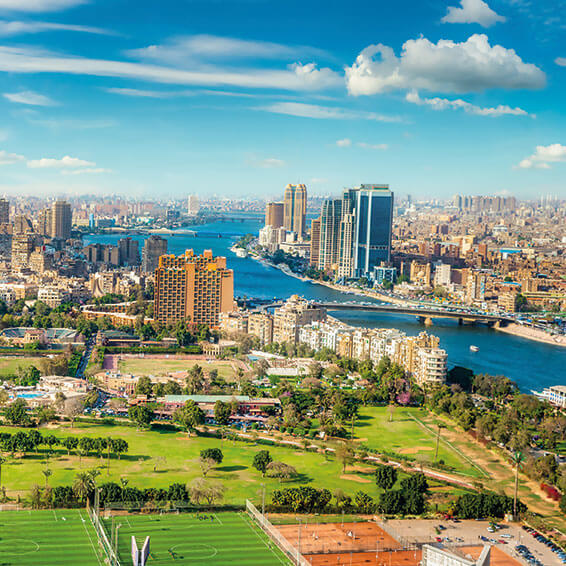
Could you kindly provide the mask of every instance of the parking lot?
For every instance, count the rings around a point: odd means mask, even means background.
[[[498,522],[501,528],[495,532],[487,531],[490,525],[489,521],[468,520],[464,521],[440,520],[389,520],[387,524],[389,532],[404,542],[414,542],[425,543],[442,542],[446,547],[467,545],[476,546],[483,544],[493,544],[523,564],[536,564],[536,559],[545,566],[552,566],[566,563],[554,552],[547,546],[517,524]],[[526,558],[527,554],[518,552],[515,548],[522,545],[527,548],[529,554],[534,558],[530,563]]]

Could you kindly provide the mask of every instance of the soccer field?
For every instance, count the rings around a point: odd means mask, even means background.
[[[126,515],[114,517],[115,524],[119,525],[119,558],[122,565],[131,564],[131,536],[135,536],[140,550],[146,536],[150,535],[150,546],[151,552],[148,565],[160,565],[223,566],[229,564],[233,566],[287,566],[291,564],[284,555],[251,520],[248,515],[243,513],[219,513],[147,515]],[[110,519],[102,519],[109,533]]]
[[[0,511],[0,566],[102,566],[104,563],[98,543],[97,536],[85,510],[56,510],[34,511]]]

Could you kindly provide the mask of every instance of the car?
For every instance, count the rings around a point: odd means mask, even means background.
[[[501,534],[501,537],[506,538],[512,538],[513,536],[513,535],[508,533],[505,533]]]

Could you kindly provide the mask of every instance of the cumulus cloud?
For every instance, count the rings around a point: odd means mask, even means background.
[[[80,5],[85,4],[87,0],[0,0],[0,11],[14,11],[34,13],[45,12],[49,12],[62,10]]]
[[[513,108],[506,105],[499,105],[496,107],[481,107],[460,99],[449,99],[436,97],[432,98],[421,98],[417,91],[412,91],[406,94],[406,100],[411,103],[419,105],[426,105],[437,111],[448,109],[461,109],[470,114],[493,117],[497,117],[505,115],[526,116],[530,115],[526,111],[518,107]]]
[[[78,75],[130,78],[157,83],[202,86],[227,86],[247,88],[259,88],[304,91],[325,89],[343,84],[343,77],[329,68],[318,68],[315,63],[296,63],[289,65],[286,69],[228,68],[209,65],[195,69],[186,69],[142,63],[66,56],[24,47],[0,46],[0,71],[15,73],[58,73]]]
[[[86,168],[82,169],[76,169],[62,170],[62,174],[67,175],[73,175],[94,174],[103,174],[112,173],[112,170],[108,169],[100,168]]]
[[[26,105],[39,106],[52,106],[56,103],[47,96],[31,91],[21,91],[14,93],[4,93],[3,96],[7,99],[12,102]]]
[[[559,57],[555,59],[555,62],[557,65],[566,67],[566,57]]]
[[[460,0],[460,7],[448,7],[447,13],[440,21],[444,23],[476,23],[486,28],[491,26],[499,22],[505,22],[506,18],[499,15],[489,7],[487,3],[482,0]]]
[[[347,138],[345,138],[336,141],[336,145],[339,147],[349,147],[353,144],[352,143],[351,139]]]
[[[92,168],[96,167],[96,163],[91,162],[77,158],[68,156],[64,156],[62,159],[48,158],[42,158],[38,160],[31,160],[27,162],[27,167],[34,169],[50,168],[51,169],[74,169],[84,167]]]
[[[333,107],[293,102],[277,102],[257,109],[274,113],[316,119],[359,119],[384,122],[398,122],[402,120],[399,117],[393,116],[386,116],[371,112],[365,112],[349,110],[339,107]]]
[[[378,150],[387,150],[389,146],[387,146],[389,145],[384,143],[378,144],[372,144],[364,142],[357,142],[357,146],[361,148],[367,149]]]
[[[391,47],[381,44],[367,46],[360,54],[351,67],[346,67],[346,79],[349,92],[354,95],[369,95],[401,89],[412,89],[442,92],[475,92],[493,88],[518,89],[533,89],[542,88],[546,82],[546,74],[533,64],[523,62],[513,49],[507,49],[499,45],[491,46],[485,34],[474,34],[461,44],[450,40],[440,40],[434,43],[423,37],[405,42],[399,58]]]
[[[285,166],[285,161],[277,158],[267,158],[258,160],[254,162],[254,166],[261,168],[279,168]]]
[[[12,153],[9,153],[4,150],[0,150],[0,165],[8,165],[16,163],[25,160],[24,156]]]
[[[566,145],[562,145],[558,143],[545,146],[537,146],[534,153],[520,162],[517,167],[523,169],[529,169],[533,168],[542,169],[551,169],[551,163],[566,162]]]
[[[5,37],[26,34],[32,34],[53,31],[66,31],[106,35],[113,35],[113,33],[103,29],[95,27],[87,26],[64,24],[46,22],[20,21],[12,21],[0,20],[0,36]]]

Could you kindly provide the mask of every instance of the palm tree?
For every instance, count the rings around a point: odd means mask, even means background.
[[[0,455],[0,492],[2,489],[2,465],[8,461],[4,457]]]
[[[45,477],[45,486],[48,487],[48,482],[49,478],[52,474],[52,471],[48,468],[47,468],[42,471],[42,472]]]
[[[91,494],[95,487],[93,478],[91,472],[79,472],[75,477],[72,488],[74,493],[79,501],[84,501]]]

